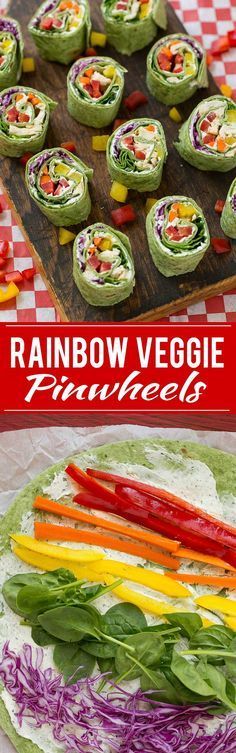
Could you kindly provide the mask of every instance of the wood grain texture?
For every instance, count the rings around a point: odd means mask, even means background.
[[[98,414],[92,412],[84,414],[62,413],[47,414],[45,413],[36,414],[32,413],[20,414],[6,414],[1,416],[0,425],[0,433],[7,431],[16,431],[21,429],[63,426],[93,428],[97,426],[106,426],[126,424],[145,426],[156,428],[164,427],[173,428],[186,428],[213,431],[221,431],[236,432],[236,416],[231,415],[211,414],[180,414],[176,415],[170,414],[134,413],[110,413]]]
[[[137,221],[131,226],[124,228],[131,240],[136,268],[136,287],[132,296],[121,304],[110,308],[97,308],[90,306],[82,299],[72,279],[72,246],[60,247],[58,243],[58,230],[54,228],[31,201],[25,186],[23,169],[18,160],[1,160],[1,174],[5,186],[20,216],[31,243],[31,252],[45,280],[54,303],[63,321],[92,321],[96,322],[133,320],[152,321],[176,312],[188,305],[236,287],[236,242],[231,253],[219,256],[209,251],[195,272],[177,278],[167,279],[158,273],[149,254],[145,229],[145,206],[146,196],[130,191],[129,198],[137,213]],[[67,111],[66,68],[58,64],[52,64],[36,58],[36,74],[24,76],[22,80],[25,85],[33,86],[57,100],[59,104],[52,117],[47,140],[47,146],[55,146],[68,139],[76,142],[79,156],[95,169],[91,193],[93,209],[88,222],[103,221],[111,225],[110,211],[118,206],[109,196],[110,188],[110,179],[107,172],[105,155],[93,152],[91,148],[93,129],[80,125],[70,117]],[[167,108],[149,95],[149,104],[138,110],[137,114],[160,118],[165,130],[169,154],[168,162],[165,167],[161,187],[153,195],[157,198],[174,193],[192,196],[203,208],[212,236],[222,235],[219,223],[219,217],[214,211],[216,198],[224,198],[233,178],[232,172],[223,174],[201,172],[181,161],[172,143],[177,137],[178,127],[169,117]],[[147,48],[128,58],[119,55],[109,47],[105,53],[112,55],[128,67],[126,94],[138,88],[146,91],[145,77]],[[37,55],[27,31],[27,23],[38,6],[37,0],[12,0],[9,12],[21,22],[26,44],[26,55]],[[197,103],[204,97],[217,93],[218,89],[210,75],[209,89],[201,91],[184,105],[178,107],[185,119]],[[168,33],[184,30],[172,8],[168,5]],[[90,2],[94,29],[102,29],[102,20],[98,0]],[[128,113],[123,109],[120,116],[127,117]]]

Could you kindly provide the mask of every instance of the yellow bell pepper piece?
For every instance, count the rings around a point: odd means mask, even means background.
[[[13,41],[9,40],[4,40],[1,44],[2,49],[5,50],[9,50],[13,45]]]
[[[77,184],[81,183],[81,182],[83,178],[82,174],[76,171],[75,170],[72,174],[71,172],[70,178],[76,182]]]
[[[170,604],[165,602],[158,601],[133,590],[125,586],[122,585],[117,587],[113,590],[113,594],[122,600],[132,603],[139,607],[144,611],[160,616],[170,613],[182,611]],[[113,585],[115,578],[105,572],[103,575],[103,579],[106,585]]]
[[[143,19],[148,16],[149,12],[149,4],[143,4],[141,7],[139,14],[139,19]]]
[[[68,230],[64,228],[60,227],[59,230],[59,244],[63,246],[69,243],[75,239],[75,234]]]
[[[91,33],[90,42],[92,47],[96,47],[96,46],[105,48],[104,47],[106,46],[107,38],[105,34],[99,32],[93,31]]]
[[[97,573],[105,572],[112,575],[120,577],[127,580],[135,582],[171,597],[182,598],[187,598],[191,595],[188,589],[180,583],[174,581],[166,575],[159,574],[154,571],[145,569],[121,562],[113,560],[106,559],[101,562],[93,563],[92,570]]]
[[[231,98],[233,94],[233,90],[231,86],[223,83],[220,87],[221,93],[225,96]]]
[[[236,600],[234,601],[223,597],[211,595],[203,596],[196,598],[195,602],[198,606],[202,607],[210,611],[222,613],[229,616],[236,617]]]
[[[186,66],[186,73],[188,76],[196,74],[195,73],[195,67],[193,66]]]
[[[232,110],[228,110],[227,117],[228,122],[234,123],[235,121],[236,123],[236,110],[230,109]]]
[[[1,289],[0,287],[0,303],[4,303],[12,299],[16,298],[19,294],[19,290],[15,283],[11,282],[8,286],[6,290]]]
[[[193,61],[193,54],[190,52],[186,52],[185,55],[185,60],[186,64],[191,64]]]
[[[182,122],[182,118],[177,108],[173,107],[169,110],[169,116],[173,121],[177,123],[181,123]]]
[[[236,617],[226,617],[225,615],[224,620],[225,625],[226,625],[233,630],[236,631]]]
[[[25,547],[14,545],[12,551],[20,560],[35,568],[39,568],[40,570],[49,572],[62,567],[62,560],[53,557],[45,556],[27,549]],[[101,576],[89,569],[87,564],[83,563],[83,566],[71,561],[63,561],[63,567],[71,571],[78,578],[86,579],[92,582],[101,582]]]
[[[196,208],[191,205],[183,204],[179,203],[178,208],[178,214],[180,218],[189,218],[191,219],[196,213]]]
[[[55,174],[61,176],[65,176],[69,173],[71,168],[68,166],[62,163],[56,165],[54,170]]]
[[[128,188],[120,183],[116,181],[114,181],[112,185],[112,187],[110,193],[111,198],[112,198],[118,202],[123,203],[125,203],[127,199],[128,193]]]
[[[145,210],[146,214],[148,214],[156,203],[157,201],[157,199],[153,198],[148,198],[145,205]]]
[[[44,543],[24,534],[11,534],[11,538],[14,542],[23,547],[37,553],[61,560],[65,560],[79,563],[86,562],[90,562],[105,558],[105,554],[101,552],[93,550],[77,549],[76,550],[66,547]]]
[[[22,69],[24,73],[29,73],[34,72],[36,67],[34,58],[30,57],[25,57],[23,60],[22,65]]]
[[[104,70],[103,74],[104,72],[105,77],[107,77],[111,79],[113,79],[114,75],[115,75],[116,71],[115,67],[111,65],[108,65]]]
[[[112,248],[112,239],[110,238],[105,238],[100,242],[99,247],[99,251],[104,251],[113,249]]]
[[[107,146],[107,144],[109,139],[109,135],[102,135],[98,136],[93,136],[92,139],[92,147],[94,151],[102,152],[104,151],[105,153]]]

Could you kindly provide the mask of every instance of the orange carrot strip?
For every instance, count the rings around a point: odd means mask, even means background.
[[[190,549],[180,547],[177,553],[179,558],[182,559],[182,558],[191,560],[196,561],[204,562],[213,566],[222,568],[226,570],[230,570],[235,571],[235,568],[228,563],[219,558],[201,553]]]
[[[178,560],[158,552],[147,546],[124,541],[118,538],[101,533],[82,530],[64,526],[45,523],[35,522],[34,529],[36,539],[46,540],[71,541],[108,548],[136,556],[164,566],[165,567],[177,570],[180,565]]]
[[[132,528],[113,520],[108,520],[67,506],[39,496],[37,496],[33,504],[33,508],[45,511],[63,517],[65,517],[112,531],[124,536],[136,539],[167,550],[172,553],[177,551],[179,547],[179,543],[158,535],[149,531],[143,530],[142,528],[138,529]]]
[[[169,577],[175,580],[181,581],[185,583],[192,584],[215,586],[221,588],[236,588],[236,576],[221,576],[223,577],[216,576],[196,574],[188,574],[180,572],[176,573],[168,573]]]

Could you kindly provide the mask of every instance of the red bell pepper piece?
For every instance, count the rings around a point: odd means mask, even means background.
[[[228,36],[229,46],[232,47],[236,47],[236,29],[232,29],[234,30],[230,30],[227,35]]]
[[[40,28],[43,30],[51,30],[51,29],[53,26],[53,18],[47,17],[43,19],[42,20],[40,24]]]
[[[24,166],[26,166],[26,165],[29,160],[33,155],[33,153],[29,152],[28,152],[23,155],[22,156],[20,159],[21,164]]]
[[[97,52],[95,48],[93,47],[89,47],[91,48],[87,48],[85,54],[86,57],[92,57],[97,55]]]
[[[119,127],[128,121],[126,119],[122,119],[118,118],[116,119],[115,120],[113,126],[113,131],[114,131]]]
[[[22,270],[22,275],[24,279],[28,281],[32,279],[37,273],[37,271],[35,267],[31,267],[24,270]]]
[[[119,208],[111,212],[112,219],[115,225],[118,227],[131,222],[135,221],[136,217],[135,211],[131,205],[126,205],[124,206]]]
[[[148,103],[148,99],[146,95],[142,92],[138,90],[133,92],[124,100],[124,103],[128,110],[133,111],[134,111],[139,107]]]
[[[214,41],[211,47],[210,53],[214,56],[217,56],[229,50],[229,41],[228,36],[224,36],[219,38]]]
[[[6,258],[8,255],[10,248],[9,242],[6,240],[2,241],[0,241],[0,256],[1,258],[6,259]]]
[[[214,251],[218,254],[227,253],[231,251],[231,244],[229,240],[224,238],[213,237],[215,238],[211,238],[211,245]]]
[[[217,213],[220,214],[222,213],[225,203],[225,201],[220,199],[218,199],[215,204],[215,206],[214,208]]]
[[[69,464],[66,469],[66,473],[77,483],[88,491],[93,493],[95,497],[101,499],[110,501],[113,505],[114,509],[119,502],[120,504],[120,500],[117,494],[113,491],[107,488],[106,488],[95,479],[91,478],[86,472],[80,469],[74,464]]]
[[[23,282],[23,276],[21,272],[17,270],[18,271],[13,271],[5,274],[5,281],[7,284],[11,282],[13,282],[18,285],[18,284]]]
[[[69,142],[62,142],[61,145],[62,148],[73,153],[76,153],[77,149],[75,143],[71,141],[67,141]]]

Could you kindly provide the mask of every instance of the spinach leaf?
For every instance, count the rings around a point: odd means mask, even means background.
[[[235,711],[236,709],[235,687],[231,681],[226,678],[223,673],[217,668],[213,666],[206,661],[200,661],[198,665],[198,673],[209,686],[217,699],[220,701],[228,708]]]
[[[125,601],[123,604],[114,605],[107,611],[103,617],[104,632],[108,632],[112,636],[117,637],[118,634],[120,638],[122,637],[140,632],[147,627],[147,621],[141,609]]]
[[[97,658],[104,658],[106,659],[115,657],[117,648],[116,644],[108,642],[102,641],[87,641],[83,640],[81,647],[89,654]]]
[[[35,643],[39,646],[44,647],[57,644],[58,643],[63,643],[63,642],[47,633],[40,625],[35,625],[34,627],[33,625],[31,632],[31,636]]]
[[[186,660],[183,656],[181,656],[174,648],[172,656],[171,669],[174,675],[179,679],[181,683],[191,691],[198,694],[204,698],[209,697],[214,697],[215,693],[214,692],[200,675],[198,672],[197,666],[191,662]]]
[[[93,615],[86,608],[72,607],[58,607],[38,616],[39,624],[50,634],[66,642],[80,642],[85,635],[90,635],[96,638],[99,637],[98,630],[100,623],[99,615],[97,614],[95,609]]]
[[[179,693],[175,689],[172,683],[165,677],[164,673],[157,669],[154,671],[149,668],[149,674],[142,674],[140,681],[140,685],[143,692],[153,691],[152,697],[160,702],[166,702],[178,705],[179,703]]]
[[[165,667],[162,671],[166,678],[169,682],[177,694],[178,698],[178,704],[187,705],[199,704],[201,702],[205,701],[205,698],[201,699],[198,694],[188,688],[175,676],[170,667]]]
[[[228,673],[230,677],[236,679],[236,637],[234,632],[234,637],[231,642],[229,648],[229,650],[235,653],[235,658],[231,657],[226,657],[225,660],[225,665]]]
[[[29,584],[34,584],[36,588],[41,582],[41,576],[36,573],[31,573],[27,574],[16,575],[7,580],[4,584],[2,589],[2,593],[5,600],[9,607],[17,614],[24,617],[24,612],[22,612],[17,605],[17,597],[20,590],[25,586]]]
[[[225,626],[215,625],[207,628],[203,628],[193,635],[190,641],[189,648],[193,649],[193,653],[197,650],[201,649],[206,651],[229,650],[233,639],[235,636],[235,632]],[[211,657],[209,655],[207,660],[213,664],[224,664],[224,658],[220,656]]]
[[[180,628],[181,633],[184,637],[191,638],[202,628],[202,619],[198,614],[194,613],[190,613],[186,612],[187,613],[176,613],[168,614],[168,621],[172,626],[176,626]]]
[[[110,677],[114,678],[116,675],[116,670],[115,659],[107,659],[99,657],[98,656],[97,661],[98,665],[101,672],[103,674],[109,673]]]
[[[82,650],[79,644],[75,643],[72,643],[68,645],[57,645],[54,650],[53,657],[56,667],[63,676],[66,683],[69,684],[74,684],[81,678],[90,676],[94,669],[95,663],[95,659]]]
[[[155,633],[138,633],[125,639],[124,646],[117,649],[115,660],[117,672],[119,676],[125,675],[129,672],[128,680],[136,679],[141,676],[145,668],[157,666],[165,650],[164,642],[160,636],[154,632]],[[134,654],[130,652],[129,645],[134,649]],[[140,666],[134,663],[134,660],[139,662]]]

